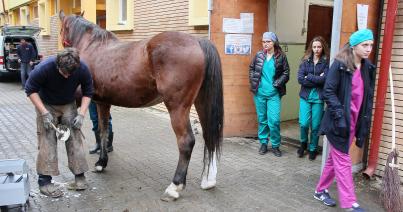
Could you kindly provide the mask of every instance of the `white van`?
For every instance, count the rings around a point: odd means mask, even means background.
[[[20,43],[21,38],[23,38],[28,42],[32,44],[35,49],[37,53],[37,57],[35,63],[34,61],[34,66],[40,62],[42,56],[39,52],[39,50],[35,36],[36,37],[39,33],[41,28],[33,26],[6,26],[1,27],[0,40],[0,79],[3,79],[7,77],[18,77],[20,74],[20,63],[18,62],[17,47]]]

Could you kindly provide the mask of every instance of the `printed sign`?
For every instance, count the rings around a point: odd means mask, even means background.
[[[252,35],[248,34],[226,34],[225,37],[225,54],[232,55],[250,55],[251,53],[251,47]]]

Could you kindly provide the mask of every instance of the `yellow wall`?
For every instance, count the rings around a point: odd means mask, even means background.
[[[125,24],[119,23],[119,4],[118,0],[106,0],[106,29],[111,31],[124,30],[133,30],[134,26],[134,1],[132,0],[127,0],[127,20]]]
[[[81,0],[81,11],[84,11],[84,15],[85,19],[86,19],[94,23],[96,23],[96,0]]]
[[[7,0],[7,3],[6,3],[8,7],[8,9],[12,9],[23,4],[29,3],[32,0]]]
[[[208,0],[189,0],[189,25],[208,25]]]
[[[50,33],[50,4],[49,0],[39,0],[38,3],[38,7],[39,23],[39,27],[43,28],[40,34],[43,35],[49,35]]]

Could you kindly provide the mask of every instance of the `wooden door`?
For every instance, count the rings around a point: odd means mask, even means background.
[[[306,49],[313,38],[317,36],[322,36],[326,41],[330,49],[331,39],[332,26],[333,12],[333,7],[322,6],[316,5],[309,5],[308,22],[307,36],[306,45]]]

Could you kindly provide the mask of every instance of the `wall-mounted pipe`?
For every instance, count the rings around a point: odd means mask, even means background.
[[[208,0],[207,4],[208,2],[208,39],[211,40],[211,18],[212,8],[213,0]]]
[[[380,68],[375,107],[374,119],[373,123],[372,136],[370,147],[369,159],[367,169],[363,172],[364,176],[371,177],[376,169],[378,157],[381,135],[383,120],[384,111],[385,105],[385,98],[387,90],[388,80],[388,72],[390,64],[392,49],[393,38],[398,4],[397,0],[389,0],[387,4],[385,27],[382,48]]]

